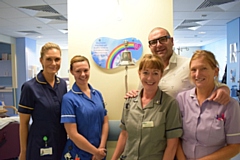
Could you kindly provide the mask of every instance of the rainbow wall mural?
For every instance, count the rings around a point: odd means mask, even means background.
[[[135,63],[139,60],[142,54],[143,49],[142,48],[142,44],[138,39],[134,38],[117,39],[113,39],[105,37],[101,37],[96,39],[93,44],[92,47],[91,51],[92,57],[96,64],[103,68],[108,69],[112,69],[118,67],[118,64],[120,61],[121,52],[125,50],[124,40],[128,40],[128,44],[127,48],[132,54],[132,58]]]

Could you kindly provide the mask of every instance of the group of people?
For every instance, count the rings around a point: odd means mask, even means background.
[[[212,160],[229,159],[240,152],[240,104],[229,96],[230,92],[226,85],[218,83],[218,75],[219,69],[218,64],[213,53],[205,50],[197,50],[190,59],[176,54],[173,50],[173,38],[165,28],[157,27],[151,31],[148,38],[149,46],[152,54],[145,54],[140,61],[138,71],[140,82],[139,89],[127,93],[123,109],[120,127],[121,131],[116,148],[111,159],[132,160],[138,159],[157,160],[161,159],[165,160],[176,159],[183,160],[187,159]],[[104,101],[100,92],[92,87],[88,82],[90,75],[90,63],[86,57],[77,55],[72,58],[70,64],[70,71],[75,80],[71,90],[67,92],[66,84],[63,79],[56,76],[61,64],[61,51],[58,45],[51,43],[46,43],[41,50],[40,62],[43,68],[36,77],[22,85],[19,107],[20,125],[20,153],[19,160],[30,160],[34,159],[49,160],[79,160],[99,160],[106,159],[107,150],[106,145],[109,129],[107,112],[104,105]],[[33,121],[29,127],[30,117]]]
[[[106,145],[109,127],[108,122],[107,112],[105,108],[103,98],[100,92],[92,87],[88,82],[90,75],[90,65],[88,60],[86,57],[78,55],[72,58],[70,66],[70,73],[75,77],[75,82],[71,90],[67,92],[66,82],[62,79],[56,76],[61,64],[61,51],[59,45],[52,43],[47,43],[42,47],[41,52],[40,60],[43,69],[40,71],[36,77],[26,82],[22,85],[19,105],[20,129],[20,153],[19,160],[70,160],[74,159],[89,160],[89,159],[96,160],[104,159],[106,156]],[[29,121],[31,117],[33,121]]]

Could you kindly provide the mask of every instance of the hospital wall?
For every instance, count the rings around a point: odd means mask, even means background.
[[[70,85],[72,85],[74,81],[72,76],[68,75],[69,61],[74,55],[80,54],[89,58],[91,65],[91,70],[90,83],[95,88],[101,91],[107,105],[108,114],[110,120],[119,120],[121,116],[124,100],[123,96],[125,95],[124,80],[125,72],[124,67],[120,67],[113,69],[104,69],[95,64],[91,56],[91,46],[94,40],[99,37],[109,37],[115,39],[123,39],[127,37],[134,37],[140,39],[143,45],[143,54],[150,53],[147,42],[148,33],[153,27],[160,26],[169,29],[171,35],[173,35],[173,19],[172,0],[148,0],[150,1],[142,0],[119,0],[119,4],[122,14],[122,19],[120,20],[116,11],[117,3],[110,0],[104,0],[100,2],[97,0],[89,0],[88,2],[68,1],[68,23],[69,36],[68,38],[69,50],[62,50],[62,60],[63,58],[61,69],[59,75],[62,77],[70,77]],[[135,66],[129,67],[128,76],[128,84],[129,90],[136,89],[139,83],[139,79],[137,74],[138,62]],[[219,56],[221,50],[223,52],[227,51],[226,40],[227,39],[202,47],[202,49],[206,49],[211,51]],[[10,43],[15,47],[15,38],[0,35],[0,39],[6,43]],[[116,144],[116,142],[108,142],[108,159],[110,159]],[[190,57],[192,53],[192,51],[200,48],[190,48],[188,52],[184,51],[179,55]],[[221,53],[220,58],[223,58],[220,60],[225,60],[225,53]],[[37,54],[39,55],[40,47],[42,46],[37,46]],[[15,56],[15,51],[13,51],[13,55]],[[40,58],[37,56],[37,60]]]
[[[80,54],[85,56],[90,59],[91,68],[90,82],[94,87],[102,92],[104,99],[107,103],[106,107],[108,111],[109,119],[120,119],[121,115],[122,107],[124,100],[123,96],[125,95],[124,82],[125,71],[123,66],[113,69],[104,69],[99,67],[93,60],[91,56],[91,46],[95,39],[99,37],[109,37],[115,39],[123,39],[129,37],[136,37],[143,43],[143,54],[150,53],[147,40],[150,30],[157,26],[161,26],[167,28],[172,36],[173,26],[173,5],[171,0],[151,0],[147,1],[143,0],[120,0],[119,3],[122,14],[122,19],[118,20],[118,13],[115,11],[118,6],[117,1],[107,0],[100,1],[96,0],[91,0],[87,1],[68,1],[68,43],[69,47],[68,52],[70,60],[75,55]],[[134,67],[129,67],[128,78],[129,85],[128,83],[129,90],[136,89],[139,83],[137,71],[138,63]],[[70,85],[74,82],[73,78],[70,74]]]
[[[108,70],[99,67],[93,60],[91,56],[91,46],[95,39],[99,37],[107,37],[115,39],[123,39],[129,37],[134,37],[140,40],[143,45],[143,54],[150,53],[147,40],[149,32],[155,27],[160,26],[168,29],[173,36],[173,4],[172,0],[126,0],[113,1],[113,0],[91,0],[87,1],[68,1],[68,49],[69,59],[78,54],[86,56],[90,60],[91,66],[90,84],[95,88],[101,91],[102,94],[106,103],[106,108],[108,111],[109,120],[119,120],[121,116],[123,103],[124,103],[125,87],[124,81],[125,71],[124,67],[120,67]],[[138,67],[138,62],[135,66],[129,67],[128,74],[128,90],[137,89],[139,82],[137,71]],[[114,149],[116,142],[108,142],[108,159],[110,158]],[[72,85],[74,81],[73,77],[70,74],[70,85]]]
[[[178,46],[177,49],[175,46],[174,50],[176,53],[182,56],[186,57],[191,58],[194,52],[197,50],[201,49],[211,51],[215,56],[219,64],[219,81],[221,81],[225,71],[225,67],[227,62],[227,39],[223,39],[203,46],[189,47],[179,47],[183,49],[179,52],[178,50]]]

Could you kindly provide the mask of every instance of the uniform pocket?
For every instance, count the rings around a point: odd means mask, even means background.
[[[224,125],[224,121],[222,120],[214,119],[210,130],[209,137],[209,143],[212,145],[219,145],[225,143],[225,136]]]
[[[157,142],[161,141],[159,140],[163,140],[167,139],[165,137],[165,130],[166,130],[165,126],[166,120],[165,116],[166,116],[165,112],[157,112],[154,116],[152,120],[153,120],[154,124],[154,127],[150,128],[150,131],[151,141],[156,143]]]

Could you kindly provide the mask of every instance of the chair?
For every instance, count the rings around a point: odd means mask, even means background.
[[[14,106],[7,106],[5,105],[2,107],[8,111],[6,114],[8,116],[14,116],[18,115],[18,111],[16,107]],[[10,112],[10,110],[8,110],[8,108],[13,109],[13,112]]]
[[[0,160],[10,160],[17,159],[18,155],[19,157],[20,150],[19,131],[19,122],[12,122],[5,126],[4,128],[0,129]],[[18,115],[18,112],[16,107],[12,106],[8,106],[4,105],[2,112],[0,115],[0,117],[9,117]],[[13,111],[12,113],[9,109],[9,108],[14,110]]]
[[[8,110],[4,108],[0,110],[0,117],[2,117],[2,118],[7,116],[7,114],[5,114],[9,111]]]
[[[17,122],[12,122],[0,130],[0,160],[3,160],[14,159],[18,157],[20,153],[20,148],[19,131],[19,123]]]
[[[110,120],[109,123],[109,128],[108,141],[118,141],[118,138],[121,131],[121,128],[119,126],[121,122],[119,121],[121,120]]]

